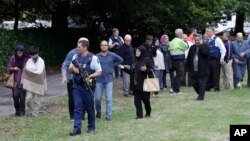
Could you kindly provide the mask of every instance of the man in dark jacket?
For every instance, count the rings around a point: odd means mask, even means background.
[[[147,35],[146,38],[145,43],[141,45],[141,46],[145,47],[148,53],[148,58],[149,56],[152,60],[153,62],[153,57],[157,56],[156,55],[156,53],[157,47],[154,47],[153,43],[152,45],[153,41],[153,36],[151,35]]]
[[[201,44],[201,35],[197,35],[194,39],[195,39],[195,44],[191,46],[188,54],[187,61],[187,68],[190,73],[193,86],[194,89],[198,95],[197,99],[198,101],[202,101],[204,100],[206,85],[207,78],[209,73],[209,47],[205,44]]]
[[[133,63],[134,63],[134,59],[133,50],[131,43],[132,39],[131,35],[127,34],[124,38],[125,42],[119,49],[119,56],[124,60],[122,64],[123,65],[128,68],[130,68]],[[123,73],[123,95],[126,97],[130,97],[130,92],[131,94],[130,90],[131,92],[129,85],[130,87],[130,75],[125,72],[121,72]]]

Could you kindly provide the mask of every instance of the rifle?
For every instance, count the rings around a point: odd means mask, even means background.
[[[86,90],[91,92],[91,94],[93,94],[92,87],[94,87],[94,79],[87,80],[87,79],[89,75],[86,69],[82,67],[79,66],[79,64],[76,59],[72,61],[72,63],[75,67],[79,69],[79,76],[77,78],[78,81],[83,83],[83,84],[86,89]]]

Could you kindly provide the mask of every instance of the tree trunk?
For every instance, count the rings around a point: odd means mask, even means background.
[[[70,6],[70,2],[71,1],[67,0],[66,1],[58,3],[59,4],[55,7],[54,12],[50,13],[52,14],[52,28],[55,29],[67,29],[68,27],[68,13]]]
[[[20,0],[15,0],[14,11],[15,20],[14,23],[14,30],[18,30],[18,24],[20,16],[20,9],[19,8]]]
[[[236,18],[235,29],[234,33],[235,35],[239,32],[241,32],[245,35],[243,28],[244,28],[245,12],[244,11],[237,11],[236,14]]]

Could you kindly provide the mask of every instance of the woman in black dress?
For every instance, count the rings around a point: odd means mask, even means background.
[[[145,117],[150,117],[151,112],[150,97],[150,92],[144,92],[143,89],[143,83],[148,74],[150,78],[151,77],[153,76],[152,71],[153,73],[153,64],[152,60],[148,55],[146,48],[142,46],[141,46],[136,49],[135,56],[136,58],[134,63],[130,69],[127,68],[121,65],[120,66],[121,70],[122,69],[129,74],[130,74],[130,88],[133,92],[134,96],[134,102],[136,109],[136,119],[143,118],[142,101],[144,104],[146,112]]]

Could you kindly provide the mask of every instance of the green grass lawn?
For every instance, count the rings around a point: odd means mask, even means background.
[[[96,133],[92,135],[86,133],[87,129],[86,120],[83,122],[82,135],[73,137],[67,135],[73,126],[73,122],[69,119],[67,107],[67,97],[61,97],[50,100],[45,104],[46,109],[45,113],[33,118],[29,117],[16,117],[12,116],[6,117],[0,117],[0,140],[17,141],[66,141],[70,140],[83,141],[224,141],[229,140],[229,124],[250,124],[250,89],[246,88],[231,90],[225,90],[218,93],[211,92],[206,93],[205,102],[195,101],[197,96],[194,92],[192,88],[182,88],[183,95],[170,96],[168,91],[161,92],[157,97],[151,97],[152,114],[151,117],[138,120],[135,119],[135,110],[133,102],[133,98],[124,98],[116,95],[121,95],[119,94],[114,94],[113,105],[113,115],[111,121],[104,121],[105,105],[103,111],[101,119],[96,119]]]

